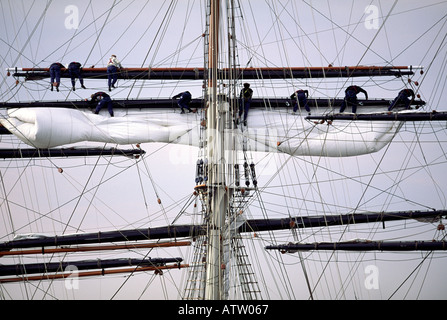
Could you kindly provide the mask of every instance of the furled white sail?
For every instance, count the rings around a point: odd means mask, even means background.
[[[132,116],[118,117],[113,117],[98,115],[73,109],[38,108],[9,109],[7,119],[2,119],[0,123],[24,142],[37,148],[50,148],[63,145],[85,141],[125,144],[131,144],[149,142],[171,142],[191,131],[191,123],[174,119],[163,120]]]
[[[200,120],[199,114],[181,114],[174,112],[160,112],[160,110],[152,110],[136,115],[129,114],[121,115],[117,110],[114,117],[93,114],[74,109],[36,108],[22,108],[8,110],[8,118],[0,120],[2,125],[24,142],[36,148],[48,148],[85,141],[121,144],[129,144],[153,142],[187,144],[195,147],[199,146]],[[224,133],[232,136],[224,141],[233,141],[238,138],[247,150],[262,152],[283,152],[291,155],[337,157],[353,156],[377,152],[391,141],[400,127],[400,122],[388,121],[381,122],[337,121],[331,124],[316,124],[290,112],[275,110],[274,111],[254,109],[249,111],[248,126],[239,125],[235,130],[228,130]],[[231,149],[233,144],[229,143],[226,149]]]
[[[320,124],[307,129],[300,135],[306,139],[288,139],[278,147],[279,150],[286,153],[297,155],[305,155],[335,157],[342,157],[353,156],[372,153],[379,151],[390,142],[401,127],[402,123],[397,121],[387,122],[368,122],[342,121],[338,120],[332,125]]]

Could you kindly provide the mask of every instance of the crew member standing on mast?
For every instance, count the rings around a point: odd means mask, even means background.
[[[366,91],[360,87],[355,85],[353,85],[346,88],[345,93],[345,97],[339,112],[342,113],[345,109],[347,105],[351,105],[352,107],[352,113],[356,113],[357,107],[358,105],[357,94],[361,92],[365,94],[366,100],[368,100],[368,95]]]
[[[111,88],[115,88],[115,83],[117,82],[118,76],[118,69],[119,69],[123,68],[120,62],[116,57],[116,55],[111,55],[111,56],[108,61],[107,67],[108,81],[108,90],[111,91]]]
[[[243,84],[244,88],[241,90],[240,95],[239,118],[241,118],[243,112],[244,114],[244,125],[247,126],[247,120],[248,112],[250,108],[251,100],[252,102],[253,91],[250,87],[250,83],[245,83]]]
[[[57,92],[59,92],[59,88],[61,75],[61,69],[65,67],[60,63],[58,62],[51,64],[49,69],[51,86],[51,91],[53,91],[53,88],[55,85]]]
[[[68,65],[68,69],[71,80],[72,86],[72,90],[75,91],[75,86],[76,78],[78,78],[81,84],[82,89],[86,89],[85,85],[84,87],[84,82],[82,76],[81,64],[78,62],[72,62]]]

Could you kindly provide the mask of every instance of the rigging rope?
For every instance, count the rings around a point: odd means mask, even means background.
[[[353,210],[363,210],[363,206],[365,206],[375,198],[373,197],[367,198],[367,192],[372,190],[377,191],[381,190],[379,185],[375,186],[372,182],[372,180],[383,175],[388,177],[392,173],[396,174],[399,178],[394,183],[385,190],[381,191],[383,195],[387,195],[387,197],[397,199],[408,202],[405,195],[400,195],[396,193],[397,188],[400,188],[402,184],[408,177],[404,177],[405,174],[411,175],[410,170],[416,170],[408,166],[409,159],[417,156],[416,153],[418,147],[422,153],[423,157],[423,163],[418,167],[418,171],[422,170],[426,170],[431,173],[431,166],[434,166],[438,164],[446,164],[446,159],[445,150],[442,150],[443,161],[437,159],[431,160],[426,157],[426,150],[423,149],[422,141],[419,140],[422,134],[423,127],[418,127],[414,126],[414,130],[418,135],[418,141],[410,141],[410,145],[408,147],[407,154],[403,162],[405,166],[395,170],[382,171],[378,170],[380,164],[383,158],[380,160],[379,164],[376,164],[376,170],[371,174],[362,175],[359,171],[359,174],[355,176],[344,174],[344,172],[348,171],[352,168],[343,167],[345,168],[339,172],[338,172],[333,168],[330,167],[331,165],[330,161],[327,161],[321,157],[314,158],[296,157],[289,157],[286,162],[293,161],[289,164],[292,166],[281,166],[277,169],[283,171],[274,176],[280,181],[281,185],[281,190],[286,196],[286,207],[288,211],[293,210],[296,205],[300,213],[305,211],[309,212],[310,208],[310,203],[318,203],[318,207],[319,205],[325,213],[331,207],[337,210],[343,210],[346,208],[339,202],[333,203],[324,198],[325,193],[321,189],[326,181],[321,176],[317,175],[317,170],[319,174],[322,169],[328,174],[332,174],[341,179],[346,178],[359,186],[363,188],[363,192],[356,207],[353,208]],[[270,6],[274,11],[271,17],[274,22],[271,28],[268,32],[274,32],[280,34],[281,42],[277,42],[277,47],[281,50],[286,48],[286,38],[282,31],[278,32],[277,28],[284,26],[283,21],[281,21],[281,15],[284,11],[290,14],[288,10],[285,10],[285,6],[281,3],[282,11],[280,7],[280,12],[278,12],[277,3]],[[274,213],[269,207],[272,203],[267,199],[265,198],[265,194],[269,192],[267,188],[273,188],[272,184],[274,180],[273,178],[268,181],[266,186],[261,189],[257,190],[257,193],[263,192],[264,194],[262,197],[258,194],[259,200],[259,210],[263,216],[268,215]],[[256,51],[264,52],[265,50],[264,46],[266,43],[266,38],[262,38],[258,32],[259,45],[253,50],[254,46],[247,47],[249,50],[249,57],[247,65],[251,63],[261,59]],[[301,178],[296,169],[301,168],[304,164],[308,170],[307,165],[311,165],[312,169],[310,175],[308,172],[307,176],[309,177],[309,183],[306,190],[304,190],[306,186],[305,182]],[[183,49],[181,48],[186,48],[196,40],[200,38],[199,36],[198,38],[183,46],[181,46],[179,42],[176,53],[161,61],[164,62],[172,58],[172,63],[179,63],[180,56],[175,55]],[[346,278],[342,285],[340,291],[336,293],[336,297],[343,297],[347,294],[345,290],[350,283],[355,280]],[[151,173],[147,167],[146,159],[144,159],[144,164],[146,167],[147,174],[154,188],[154,191],[158,199],[159,198],[158,193],[159,186],[154,183]],[[156,53],[159,53],[161,48],[161,42],[166,36],[166,30],[159,29],[161,36],[161,38],[156,47],[155,39],[151,46],[155,46]],[[343,56],[342,54],[346,48],[347,40],[344,45],[340,48],[336,49],[336,58],[343,60],[342,58]],[[138,163],[135,163],[139,178],[140,182],[141,190],[144,192],[142,177],[143,172],[140,168]],[[355,268],[351,269],[352,273],[360,267],[359,262],[363,257],[356,259],[358,260],[352,261],[349,258],[349,263],[354,264]],[[268,79],[262,79],[265,89],[269,85],[275,90],[277,88],[273,82],[268,83]],[[21,84],[20,88],[29,89],[30,95],[34,94],[38,94],[43,91],[37,91],[31,92],[32,88],[25,84]],[[339,236],[341,239],[344,234],[344,231],[340,234],[327,230],[329,237]],[[303,193],[302,199],[299,198],[299,194],[293,189],[288,191],[289,187],[294,188],[299,185],[302,195]],[[36,219],[32,222],[42,221],[43,217],[49,217],[50,213],[55,211],[56,209],[53,209],[46,214]],[[435,56],[438,56],[442,49],[444,49],[445,43],[444,45],[445,37],[439,46]],[[251,150],[244,153],[245,159],[254,159],[253,154]],[[68,49],[72,42],[75,36],[77,37],[81,30],[73,36],[67,46],[64,55],[67,53]],[[101,179],[101,183],[94,187],[95,189],[89,188],[89,190],[98,190],[99,185],[104,185],[104,183],[110,179],[105,180]],[[312,231],[312,235],[315,239],[318,236],[318,232],[322,233],[327,231],[320,230],[316,231]],[[437,145],[441,146],[443,142],[442,137],[435,135],[437,139]],[[96,39],[95,43],[99,44],[98,38],[102,31],[106,23],[104,23]],[[331,190],[333,198],[337,198],[338,194],[336,192],[335,188]],[[339,262],[339,256],[331,256],[330,260]],[[57,203],[57,209],[60,209],[67,203]],[[385,204],[382,206],[389,206],[393,203],[388,199],[387,199]],[[281,59],[285,58],[285,61],[289,61],[289,58],[286,52],[285,57],[281,54]],[[271,109],[271,107],[268,100],[266,100],[266,109]],[[420,206],[427,206],[421,203],[417,203],[417,200],[411,203]],[[161,208],[160,210],[166,218],[167,214],[164,208]],[[275,241],[279,240],[279,237],[275,235],[270,241]],[[333,26],[337,25],[333,21],[331,14],[330,19],[331,25]],[[166,283],[163,282],[163,292],[166,293]],[[286,129],[288,124],[285,122],[285,118],[281,118]],[[368,184],[363,180],[366,177],[370,178]],[[105,169],[109,168],[112,165],[110,160]],[[294,289],[292,285],[290,285],[292,294],[295,294]],[[186,201],[186,198],[177,202],[176,204],[183,204],[182,200]],[[110,21],[109,16],[111,15],[109,10],[106,20]],[[165,146],[170,145],[168,144],[161,147],[156,151],[163,150]],[[442,189],[439,187],[438,191],[439,191],[441,199]],[[294,21],[298,21],[297,15],[293,17]],[[144,85],[144,88],[153,88],[149,85]],[[243,36],[249,38],[250,34],[248,31],[246,35]],[[357,162],[358,167],[357,168],[360,172],[360,164],[361,163]],[[45,98],[48,92],[46,89],[44,92],[44,96]],[[432,178],[436,183],[436,178],[433,173]],[[5,204],[8,200],[6,196],[3,200]],[[57,224],[62,222],[52,218]],[[147,290],[148,282],[147,285],[140,297]],[[125,87],[127,90],[130,86],[123,86],[123,92]],[[147,206],[146,197],[143,195],[144,200]],[[13,228],[14,232],[20,230],[21,228],[17,229]],[[305,257],[304,260],[311,261],[308,257]],[[301,46],[303,49],[302,53],[306,49],[305,46]],[[439,80],[438,85],[442,86],[442,82]],[[271,193],[269,194],[275,196],[280,193],[279,192],[277,194]],[[323,281],[331,281],[331,279],[327,278]],[[121,173],[125,172],[128,168],[123,169]],[[247,39],[247,42],[253,41],[253,39]],[[9,46],[10,50],[14,50],[12,46]],[[443,72],[440,72],[440,79],[441,79]],[[378,231],[376,230],[371,231],[375,234]],[[285,261],[285,259],[278,259],[278,261]],[[183,35],[181,38],[181,43],[183,43]],[[351,199],[347,199],[346,202],[349,203]],[[313,292],[316,292],[316,287],[315,285]],[[309,38],[309,33],[304,34]],[[329,60],[329,57],[323,57],[327,60]],[[299,182],[294,183],[295,178]],[[331,181],[331,187],[333,182],[335,187],[335,182]],[[301,205],[304,209],[300,208],[300,203],[303,203]],[[335,272],[340,273],[339,268]],[[185,19],[185,23],[187,22],[188,16]],[[303,37],[298,37],[299,40],[303,39]],[[339,162],[343,165],[345,163],[342,161]],[[95,168],[99,165],[98,164],[94,164]],[[432,63],[436,62],[434,57]],[[83,187],[87,189],[87,184]],[[52,191],[47,190],[47,194]],[[299,259],[303,262],[303,257]],[[312,183],[317,184],[313,187]],[[295,168],[295,177],[293,172]],[[35,213],[32,209],[29,211]],[[286,262],[283,262],[284,267],[285,266]],[[295,126],[296,121],[292,124]],[[86,195],[87,191],[82,194]],[[259,19],[254,19],[255,21],[258,20],[259,23]],[[29,34],[28,38],[33,34]],[[187,62],[191,61],[191,57]],[[19,183],[17,179],[15,183]],[[11,188],[8,192],[12,192]],[[78,229],[82,226],[78,225]],[[446,65],[444,59],[444,66]],[[5,189],[5,196],[7,191]],[[30,220],[28,224],[32,223]],[[171,19],[172,15],[168,18]],[[120,35],[123,36],[124,32]],[[321,51],[320,47],[317,48]],[[154,63],[155,59],[151,62]],[[93,200],[92,197],[90,204]],[[340,275],[337,276],[341,279]],[[252,8],[249,2],[250,8]],[[352,12],[352,6],[351,8],[351,14]],[[252,12],[252,13],[254,17],[254,12]],[[148,50],[147,54],[148,56],[149,52]],[[263,61],[267,61],[265,58]],[[327,140],[326,143],[330,143]],[[358,22],[356,28],[359,24]],[[264,90],[260,88],[259,90]],[[42,164],[42,169],[44,166]],[[328,266],[326,264],[325,268]],[[349,277],[351,274],[349,272]],[[140,87],[143,88],[143,85]],[[423,59],[425,59],[425,55]],[[66,90],[64,87],[64,91]],[[315,198],[317,197],[321,199]],[[328,294],[332,294],[331,292]],[[445,87],[445,81],[444,84]],[[445,198],[444,201],[445,204]],[[357,291],[356,294],[357,297]]]
[[[96,38],[94,43],[91,47],[90,51],[85,60],[86,61],[88,61],[95,47],[98,42],[105,27],[107,23],[109,18],[112,11],[116,5],[116,0],[114,0],[113,4],[111,6],[107,11],[107,15],[101,28]]]

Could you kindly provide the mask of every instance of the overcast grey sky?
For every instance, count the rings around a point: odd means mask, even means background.
[[[255,96],[289,96],[297,87],[306,87],[313,97],[342,97],[346,86],[355,82],[368,90],[370,98],[393,99],[400,89],[412,85],[427,103],[426,110],[445,110],[446,26],[447,2],[443,1],[242,1],[236,13],[244,19],[237,22],[238,60],[241,66],[280,66],[423,65],[425,74],[415,74],[410,85],[407,79],[378,78],[269,81],[253,81]],[[105,159],[54,159],[1,161],[2,191],[0,241],[10,240],[14,233],[34,232],[60,235],[69,219],[69,232],[106,230],[164,225],[172,221],[192,193],[197,149],[186,146],[146,144],[141,147],[148,152],[143,161],[119,158]],[[104,67],[109,56],[115,53],[125,67],[203,67],[204,1],[42,1],[0,1],[2,20],[0,30],[0,63],[3,71],[8,67],[46,67],[57,61],[66,64],[76,60],[87,66]],[[270,217],[286,217],[290,215],[334,214],[361,211],[446,209],[446,183],[445,124],[416,124],[406,124],[389,148],[374,155],[336,159],[257,154],[251,155],[259,168],[260,184],[266,193],[262,198]],[[372,254],[356,256],[350,254],[306,253],[304,259],[320,299],[362,298],[387,299],[398,285],[414,270],[424,254]],[[109,299],[124,284],[116,297],[124,299],[148,299],[177,298],[176,283],[181,284],[180,270],[172,270],[162,278],[147,274],[136,275],[127,280],[124,276],[81,281],[78,290],[65,290],[64,281],[54,281],[46,294],[47,283],[2,285],[0,291],[4,299],[52,298],[94,298]],[[402,237],[427,240],[437,237],[436,224],[426,224],[411,221],[405,224],[391,224],[384,230],[378,225],[334,230],[300,231],[297,237],[306,241],[335,240],[346,237],[406,240]],[[0,101],[16,101],[82,99],[97,91],[106,89],[106,80],[86,80],[87,89],[70,92],[69,79],[62,79],[61,92],[50,92],[48,80],[15,83],[15,79],[1,72]],[[202,82],[125,81],[120,80],[112,98],[169,97],[187,87],[195,97],[202,97]],[[418,272],[419,277],[406,287],[420,287],[419,281],[427,275],[419,298],[447,299],[446,287],[442,275],[446,265],[445,254],[436,253]],[[284,257],[294,294],[292,298],[306,299],[308,295],[297,254]],[[368,265],[378,266],[380,273],[380,290],[364,289],[365,269]],[[258,252],[264,270],[280,258],[261,252],[271,239],[266,238],[265,242],[254,242],[252,250]],[[147,253],[150,257],[169,256],[191,258],[190,252],[178,248]],[[267,275],[272,298],[288,298],[273,282],[275,275]],[[27,147],[11,137],[1,137],[1,147]],[[197,209],[191,206],[179,221],[186,223],[198,218]],[[260,202],[255,199],[247,217],[263,217]],[[292,233],[279,233],[276,240],[281,243],[296,240]],[[128,257],[131,252],[113,252],[102,258]],[[6,264],[31,262],[31,258],[1,260]],[[323,280],[317,281],[328,260],[332,261]],[[409,298],[419,297],[416,289],[408,294]],[[82,255],[83,259],[95,259],[96,255]],[[395,298],[405,298],[405,292],[400,292]],[[56,172],[58,167],[64,167],[64,174]],[[365,263],[356,263],[362,257]]]

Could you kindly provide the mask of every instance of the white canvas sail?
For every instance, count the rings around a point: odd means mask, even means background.
[[[1,85],[3,125],[14,134],[1,135],[2,151],[15,150],[19,157],[2,159],[1,244],[9,243],[18,234],[43,234],[48,237],[22,237],[20,245],[2,252],[1,267],[25,272],[0,276],[1,299],[204,299],[208,248],[222,240],[223,250],[214,255],[217,274],[223,275],[220,298],[234,300],[307,299],[438,299],[447,296],[442,277],[447,257],[446,251],[404,252],[318,250],[296,251],[293,244],[344,244],[351,239],[365,239],[363,246],[385,241],[416,240],[426,242],[445,239],[446,178],[446,122],[393,119],[353,120],[350,107],[339,115],[340,102],[348,85],[358,85],[368,91],[369,99],[357,108],[357,116],[369,116],[385,109],[401,89],[412,88],[421,104],[411,106],[428,112],[444,109],[446,46],[446,2],[432,1],[428,3],[352,1],[341,7],[324,2],[280,1],[260,1],[220,2],[220,57],[214,65],[223,76],[216,82],[218,95],[237,98],[244,81],[250,82],[255,94],[246,126],[233,124],[239,106],[205,109],[209,101],[216,101],[208,87],[211,26],[210,1],[147,2],[99,1],[74,4],[63,0],[33,4],[31,10],[14,2],[5,2],[1,68],[10,68]],[[83,266],[87,260],[108,261],[113,254],[113,260],[151,258],[183,259],[182,264],[162,265],[154,269],[127,267],[124,276],[108,274],[112,270],[78,271],[68,268],[65,280],[60,272],[31,273],[30,264]],[[59,156],[30,159],[20,153],[30,145],[35,153],[48,154],[60,145],[75,148],[88,144],[102,147],[107,142],[109,146],[140,143],[145,156],[133,157],[91,155],[81,157]],[[109,92],[114,102],[115,118],[111,118],[105,109],[95,116],[84,99],[99,90],[107,90],[106,58],[115,53],[125,67],[115,88]],[[76,78],[75,91],[66,72],[58,89],[50,92],[50,78],[31,72],[35,68],[45,70],[56,60],[64,64],[79,60],[84,66],[85,89]],[[292,106],[282,107],[297,89],[308,89],[313,120],[306,118],[308,112],[292,114]],[[168,98],[189,89],[199,113],[180,114],[175,99]],[[209,140],[217,129],[223,129],[225,146],[221,149]],[[165,242],[190,242],[182,247],[145,247]],[[225,223],[217,225],[208,217],[215,212],[225,213]],[[413,220],[414,212],[430,213],[429,223]],[[386,68],[410,64],[406,69],[381,74]],[[78,30],[69,27],[78,9]],[[209,150],[225,153],[224,157],[211,159]],[[215,127],[202,122],[220,117]],[[231,74],[224,71],[234,67],[246,71]],[[33,108],[12,110],[12,103]],[[223,175],[221,180],[210,178],[209,172]],[[45,110],[54,101],[65,103],[65,110],[56,104]],[[287,245],[280,251],[266,248]],[[423,72],[411,64],[425,65]],[[368,66],[380,66],[373,73]],[[137,108],[134,102],[147,103]]]
[[[50,148],[85,141],[111,143],[120,145],[153,142],[182,144],[199,147],[200,116],[194,114],[166,113],[163,117],[151,115],[149,111],[143,116],[119,116],[113,117],[98,115],[73,109],[35,108],[9,109],[7,119],[0,120],[3,125],[25,143],[37,148]],[[248,125],[243,131],[239,128],[225,131],[227,134],[246,141],[246,149],[261,152],[283,152],[291,155],[308,156],[347,157],[377,152],[390,142],[400,127],[399,122],[387,122],[363,123],[348,121],[339,121],[335,124],[317,124],[305,120],[300,116],[285,112],[261,110],[251,110]]]
[[[108,117],[76,110],[44,108],[25,108],[23,109],[13,109],[8,111],[9,118],[1,120],[2,124],[24,142],[37,148],[49,148],[78,142],[89,141],[120,144],[131,144],[147,142],[163,142],[167,143],[191,131],[192,122],[181,121],[179,116],[165,120],[161,117],[154,118],[136,117]]]

